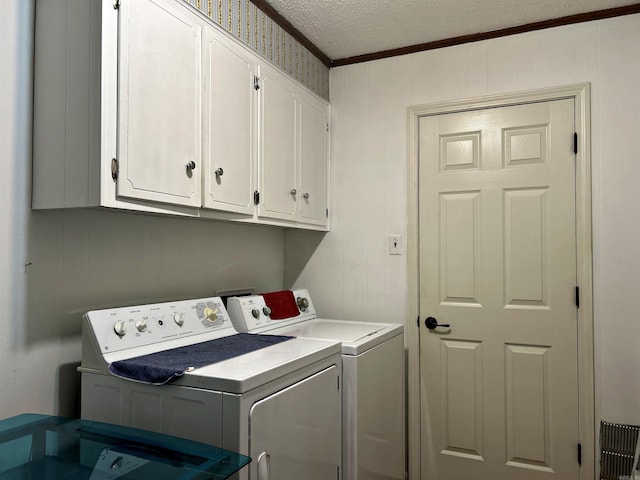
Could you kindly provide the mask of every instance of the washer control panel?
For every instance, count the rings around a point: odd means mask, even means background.
[[[90,328],[102,352],[107,353],[169,341],[181,338],[199,335],[209,335],[213,332],[219,332],[220,336],[236,333],[220,297],[204,298],[92,311],[85,314],[83,318],[83,328]],[[193,339],[194,344],[199,340]]]
[[[274,328],[283,326],[305,320],[311,319],[316,317],[316,313],[307,290],[301,289],[292,291],[299,314],[296,316],[284,319],[271,319],[271,309],[266,303],[262,295],[257,295],[238,297],[232,297],[228,299],[227,306],[231,319],[236,330],[244,333],[258,331],[266,331],[270,327]]]

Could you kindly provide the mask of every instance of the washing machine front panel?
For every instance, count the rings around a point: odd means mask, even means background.
[[[393,339],[380,344],[357,357],[343,356],[343,368],[345,394],[348,388],[353,388],[357,394],[352,395],[355,400],[343,402],[343,407],[356,421],[347,434],[352,438],[343,440],[347,444],[358,446],[358,448],[343,456],[343,465],[346,479],[385,479],[403,480],[405,471],[404,446],[404,362],[403,337],[398,336]]]
[[[269,479],[290,479],[323,480],[340,478],[341,452],[341,400],[339,368],[334,365],[255,403],[250,410],[249,421],[249,447],[250,455],[254,461],[251,468],[251,478],[264,478],[266,472]],[[334,392],[330,397],[319,392]]]

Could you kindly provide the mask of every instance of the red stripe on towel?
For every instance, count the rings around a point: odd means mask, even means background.
[[[288,290],[262,294],[266,304],[271,310],[270,319],[275,320],[290,318],[298,316],[300,313],[292,291]]]

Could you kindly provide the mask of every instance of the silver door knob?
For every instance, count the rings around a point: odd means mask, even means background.
[[[191,161],[186,164],[186,168],[189,170],[194,170],[196,167],[196,163],[193,161]]]
[[[214,173],[215,173],[216,176],[222,176],[224,174],[224,170],[221,168],[217,168],[219,169],[216,169]]]
[[[307,200],[310,198],[310,194],[308,193],[304,193],[303,196],[304,199]]]
[[[294,189],[291,189],[290,194],[293,196],[297,195],[297,191],[294,187]]]

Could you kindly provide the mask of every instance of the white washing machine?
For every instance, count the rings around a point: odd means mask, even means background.
[[[405,479],[404,343],[403,336],[403,324],[379,323],[326,319],[318,318],[311,297],[306,289],[298,290],[229,298],[227,305],[229,313],[236,329],[241,332],[266,333],[339,341],[342,345],[343,391],[343,455],[344,480],[362,480]],[[286,318],[274,318],[273,309],[276,305],[281,312]]]
[[[253,461],[236,475],[239,479],[320,480],[341,479],[341,349],[338,341],[292,338],[237,356],[236,341],[261,341],[273,336],[237,334],[220,298],[210,298],[92,311],[83,316],[82,383],[81,417],[85,419],[135,427],[169,434],[214,445],[250,456]],[[162,383],[167,377],[155,377],[156,369],[138,364],[151,358],[164,376],[165,367],[175,367],[176,372],[186,371],[163,384],[151,384],[114,375],[130,375],[121,366],[129,367],[146,382]],[[208,360],[207,354],[222,358],[216,363],[200,365]],[[184,363],[180,366],[173,363],[176,356]]]

